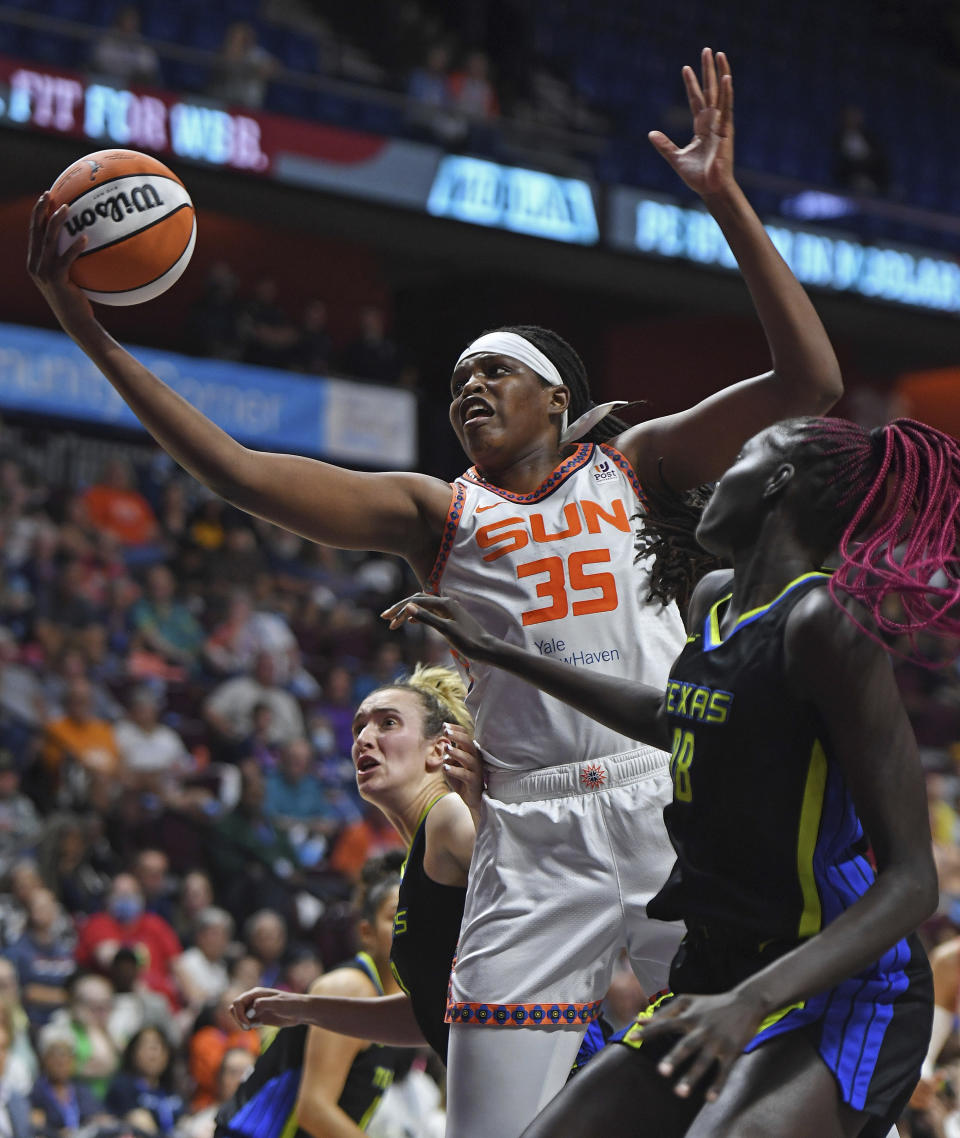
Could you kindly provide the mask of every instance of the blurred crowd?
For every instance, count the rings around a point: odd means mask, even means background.
[[[418,633],[389,635],[376,614],[412,584],[393,559],[326,550],[232,510],[158,456],[134,468],[119,450],[89,482],[50,480],[43,441],[4,428],[0,486],[0,1125],[25,1105],[34,1120],[24,1134],[75,1134],[89,1121],[124,1118],[147,1133],[193,1137],[212,1133],[212,1112],[247,1071],[260,1043],[257,1032],[239,1032],[226,1013],[233,996],[256,983],[304,992],[320,973],[353,953],[352,887],[366,858],[401,844],[393,829],[357,797],[350,751],[353,710],[367,692],[407,671],[415,659],[447,658],[446,650]]]

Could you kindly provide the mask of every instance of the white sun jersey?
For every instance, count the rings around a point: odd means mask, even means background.
[[[427,582],[427,590],[455,597],[492,635],[572,665],[665,688],[670,666],[684,645],[685,629],[676,606],[647,601],[650,579],[642,563],[635,565],[635,534],[644,505],[643,491],[628,461],[610,446],[581,443],[532,494],[514,494],[487,483],[474,466],[456,480],[438,557]],[[508,770],[527,770],[633,751],[637,744],[504,671],[455,655],[470,685],[467,704],[476,721],[476,737],[490,765]]]

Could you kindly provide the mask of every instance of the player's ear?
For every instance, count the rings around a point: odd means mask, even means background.
[[[780,464],[767,480],[763,492],[763,498],[767,499],[775,496],[782,492],[795,476],[796,470],[792,463],[786,462]]]
[[[560,414],[569,409],[570,399],[570,393],[569,388],[562,384],[549,387],[548,409],[551,414]]]
[[[431,743],[425,759],[425,767],[428,772],[433,772],[442,769],[445,756],[446,735],[442,734]]]

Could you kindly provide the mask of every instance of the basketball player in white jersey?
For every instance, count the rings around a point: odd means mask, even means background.
[[[827,411],[843,390],[827,335],[806,295],[772,245],[733,176],[732,83],[726,58],[703,51],[701,84],[690,67],[684,70],[695,135],[683,150],[655,131],[650,140],[716,218],[741,268],[769,342],[772,370],[724,389],[688,411],[622,430],[605,450],[592,444],[604,435],[603,408],[593,408],[580,358],[559,336],[534,328],[500,332],[470,344],[455,366],[449,417],[474,467],[452,486],[416,473],[364,474],[301,457],[252,451],[235,442],[110,338],[67,273],[84,239],[59,256],[56,248],[65,213],[50,214],[43,196],[33,212],[29,258],[30,273],[63,327],[102,371],[158,442],[191,474],[237,506],[323,544],[401,554],[425,585],[456,592],[493,631],[578,664],[662,684],[683,635],[676,611],[649,603],[632,561],[633,537],[629,523],[646,484],[682,490],[720,477],[745,439],[780,418]],[[649,987],[672,954],[673,934],[668,927],[653,934],[643,916],[644,899],[658,887],[670,859],[659,819],[667,758],[569,714],[525,688],[476,676],[478,741],[489,757],[491,797],[478,838],[451,1002],[448,1133],[455,1138],[517,1135],[565,1080],[582,1032],[602,996],[616,950],[623,943]]]

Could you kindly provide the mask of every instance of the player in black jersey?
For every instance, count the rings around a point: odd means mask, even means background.
[[[400,1046],[430,1045],[445,1062],[449,1027],[444,1021],[449,976],[462,920],[468,872],[476,824],[470,809],[479,810],[480,789],[479,762],[472,745],[472,721],[463,701],[467,691],[460,677],[449,668],[417,668],[410,679],[376,690],[362,702],[355,715],[353,756],[360,795],[380,808],[408,843],[393,931],[391,966],[402,991],[385,999],[358,999],[348,994],[299,995],[258,988],[245,993],[234,1003],[234,1014],[240,1025],[310,1023],[329,1030]],[[447,781],[464,789],[464,797],[451,793]]]
[[[602,1135],[807,1137],[885,1135],[916,1085],[930,1032],[933,1000],[928,963],[913,932],[938,902],[924,785],[913,736],[879,634],[960,636],[960,443],[932,428],[902,419],[870,434],[844,421],[802,419],[775,425],[749,440],[715,489],[697,530],[699,542],[734,565],[703,578],[690,603],[687,641],[664,692],[532,655],[487,635],[454,601],[421,594],[406,602],[405,616],[433,626],[467,657],[493,662],[630,736],[670,749],[675,794],[664,814],[677,855],[675,870],[648,908],[655,917],[684,920],[688,931],[671,967],[671,990],[637,1021],[620,1047],[610,1047],[531,1124],[523,1138],[585,1138]],[[841,564],[831,575],[820,568],[836,550]]]
[[[251,1074],[217,1114],[216,1138],[319,1138],[334,1133],[345,1136],[364,1132],[386,1089],[391,1085],[400,1056],[397,1049],[366,1040],[353,1039],[314,1027],[302,1026],[281,1028],[258,1059]],[[351,960],[321,977],[310,990],[356,998],[385,999],[398,988],[389,970],[389,953],[398,900],[400,864],[397,856],[386,855],[365,864],[358,897],[358,938],[362,947]]]

